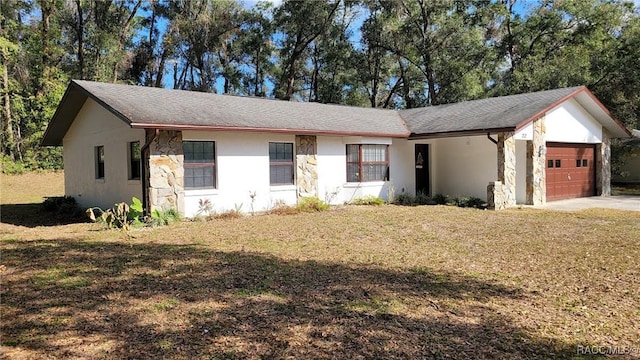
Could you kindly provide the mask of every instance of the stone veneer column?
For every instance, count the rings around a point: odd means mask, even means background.
[[[546,203],[546,175],[545,171],[546,151],[546,146],[544,138],[546,130],[543,116],[533,122],[533,141],[527,141],[526,178],[526,205],[542,205]]]
[[[317,169],[317,140],[316,136],[296,135],[296,173],[297,195],[299,197],[318,197],[318,187],[317,182],[318,178]]]
[[[504,202],[506,207],[515,206],[516,202],[515,192],[516,186],[516,150],[514,132],[500,132],[498,135],[497,151],[498,165],[498,179],[502,184],[502,189],[504,193]]]
[[[149,198],[149,210],[165,210],[171,208],[175,209],[182,214],[184,214],[184,171],[183,164],[184,160],[182,140],[182,133],[179,131],[169,131],[161,130],[149,146],[149,186],[148,190]]]
[[[492,210],[500,210],[506,208],[505,203],[503,187],[500,181],[489,182],[489,184],[487,187],[487,198],[488,208]]]
[[[611,151],[610,147],[611,143],[610,136],[604,128],[602,130],[602,143],[596,145],[596,189],[597,195],[604,196],[611,196]]]

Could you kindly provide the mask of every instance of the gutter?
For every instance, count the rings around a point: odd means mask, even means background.
[[[148,194],[147,189],[149,180],[147,174],[147,170],[149,167],[149,156],[145,155],[145,154],[152,142],[156,140],[159,134],[159,129],[155,128],[154,134],[152,138],[145,143],[141,149],[141,155],[143,158],[141,170],[141,174],[142,198],[143,209],[148,212]],[[145,132],[145,138],[146,136],[146,131]],[[146,130],[150,129],[145,129]]]
[[[423,134],[419,134],[413,133],[409,136],[408,140],[428,139],[443,138],[457,137],[468,136],[475,136],[493,133],[504,132],[508,132],[515,131],[515,127],[505,127],[503,128],[491,128],[487,129],[467,130],[444,132],[431,133]]]

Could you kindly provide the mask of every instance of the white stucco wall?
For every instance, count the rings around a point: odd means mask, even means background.
[[[526,204],[526,176],[527,170],[526,147],[526,141],[516,139],[516,203],[519,204]]]
[[[199,199],[209,199],[217,212],[233,209],[242,204],[242,212],[251,213],[251,191],[256,193],[254,208],[256,212],[268,210],[279,200],[294,206],[297,201],[295,184],[288,186],[269,186],[269,163],[268,142],[286,142],[295,143],[295,134],[274,134],[264,133],[183,131],[183,141],[204,140],[216,142],[216,158],[217,188],[208,190],[185,190],[185,216],[190,217],[195,215],[199,208]],[[357,198],[369,195],[387,198],[389,184],[385,182],[346,183],[346,144],[389,144],[390,168],[390,176],[397,193],[404,187],[412,186],[413,168],[413,152],[408,151],[413,145],[403,139],[326,136],[317,136],[317,148],[318,198],[335,205],[345,203]]]
[[[217,188],[202,190],[185,190],[185,216],[189,217],[193,216],[199,211],[199,199],[209,199],[213,206],[215,211],[223,211],[241,207],[241,211],[245,213],[252,213],[252,200],[249,194],[255,192],[256,196],[253,202],[253,211],[260,212],[272,207],[277,201],[282,201],[288,204],[296,204],[296,185],[271,186],[269,171],[269,142],[285,142],[294,144],[295,150],[295,136],[291,134],[276,134],[237,132],[219,132],[183,131],[183,141],[195,140],[206,141],[215,141]]]
[[[65,174],[65,195],[74,197],[81,207],[89,207],[98,206],[102,208],[111,208],[115,203],[124,201],[130,204],[132,196],[142,198],[141,180],[128,180],[128,154],[129,142],[138,141],[144,145],[144,131],[131,129],[127,124],[115,116],[91,99],[87,100],[63,139],[63,154]],[[95,146],[104,146],[105,166],[105,179],[95,179]]]
[[[439,193],[454,196],[473,196],[486,200],[486,189],[489,182],[497,180],[497,147],[486,136],[471,136],[452,138],[444,138],[435,140],[435,146],[432,146],[432,155],[433,163],[431,175],[435,180],[432,190],[433,195]]]
[[[545,141],[550,142],[589,143],[600,143],[602,140],[602,125],[596,120],[580,105],[575,100],[571,99],[564,102],[555,108],[546,113],[545,118],[546,133],[545,137]]]

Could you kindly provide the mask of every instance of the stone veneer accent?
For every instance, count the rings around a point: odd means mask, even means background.
[[[297,193],[298,197],[318,197],[318,192],[317,153],[317,140],[316,136],[296,135],[296,175]]]
[[[516,150],[514,132],[500,132],[498,135],[497,152],[498,164],[498,181],[502,182],[502,187],[504,194],[504,202],[505,207],[514,206],[516,205],[516,198],[515,194],[516,188]]]
[[[611,148],[610,150],[611,141],[609,133],[603,128],[602,131],[602,143],[596,145],[596,191],[599,196],[611,196]]]
[[[184,160],[182,140],[182,132],[178,131],[169,131],[161,130],[149,146],[149,186],[148,190],[149,200],[149,210],[165,210],[169,208],[175,209],[182,214],[184,214],[184,171],[183,164]]]
[[[546,203],[546,174],[545,170],[546,152],[546,144],[544,139],[546,130],[543,116],[533,122],[533,140],[526,143],[527,150],[526,167],[526,205],[542,205]]]
[[[499,210],[506,208],[506,204],[504,191],[503,184],[499,181],[489,182],[489,184],[487,187],[487,197],[488,209]]]

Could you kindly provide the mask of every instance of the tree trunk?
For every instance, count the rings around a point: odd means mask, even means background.
[[[118,42],[117,53],[120,53],[123,49],[126,38],[131,24],[138,10],[142,4],[142,0],[139,0],[134,6],[129,16],[123,26],[118,38]],[[113,68],[113,72],[112,81],[114,84],[117,80],[118,76],[119,61],[115,61]]]
[[[255,65],[254,63],[256,70],[255,78],[254,91],[254,96],[262,96],[261,93],[261,82],[262,84],[260,77],[260,62],[261,46],[258,46],[255,59]]]
[[[81,0],[76,0],[75,2],[76,4],[78,20],[77,25],[76,32],[78,44],[77,47],[77,52],[79,72],[80,79],[84,80],[86,76],[85,74],[84,55],[84,51],[83,47],[84,41],[84,28],[83,11],[81,3]]]
[[[11,159],[15,161],[15,155],[14,150],[15,142],[13,130],[13,125],[9,91],[7,62],[4,56],[2,56],[3,82],[3,99],[4,105],[3,109],[4,115],[4,129],[5,141],[4,146],[9,155]]]
[[[49,47],[50,42],[49,38],[50,22],[50,18],[52,10],[48,3],[42,2],[41,6],[42,24],[42,52],[41,57],[43,69],[49,66],[50,58],[50,53],[51,51]]]
[[[162,87],[162,82],[165,65],[167,56],[167,49],[164,49],[162,54],[160,60],[155,80],[154,87]],[[175,81],[175,75],[174,77],[174,83]]]

